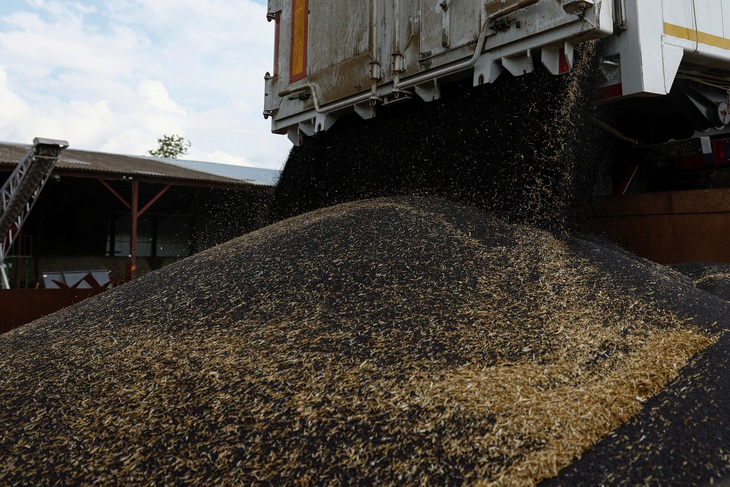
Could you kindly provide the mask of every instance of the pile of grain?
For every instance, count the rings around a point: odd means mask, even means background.
[[[561,241],[535,228],[504,223],[472,207],[412,197],[357,202],[320,210],[261,229],[0,337],[0,479],[5,483],[157,483],[192,482],[203,484],[445,484],[485,482],[507,485],[527,485],[552,476],[636,413],[696,354],[716,341],[730,311],[728,304],[696,289],[676,274],[594,241],[575,239]]]
[[[705,291],[716,295],[727,301],[730,301],[730,264],[726,263],[708,262],[689,262],[687,263],[677,264],[670,266],[674,269],[686,275],[693,282],[696,287]]]

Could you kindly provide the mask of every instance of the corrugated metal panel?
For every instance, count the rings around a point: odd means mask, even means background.
[[[727,244],[730,239],[730,189],[709,189],[654,193],[632,194],[610,197],[603,197],[598,200],[594,222],[594,231],[637,255],[662,264],[666,264],[699,261],[730,262],[730,248]]]
[[[232,178],[256,185],[271,186],[275,186],[281,174],[280,170],[214,163],[200,161],[182,160],[160,159],[160,161],[201,172]]]
[[[262,177],[267,175],[264,169],[260,169],[265,173],[257,173],[255,178],[242,177],[234,171],[229,171],[226,176],[223,170],[217,172],[212,169],[218,164],[208,163],[208,170],[202,171],[195,168],[185,167],[184,161],[175,161],[143,156],[134,156],[66,149],[56,167],[60,170],[84,172],[101,175],[106,174],[112,174],[128,176],[141,176],[164,179],[169,179],[205,183],[228,184],[234,186],[256,185],[263,186],[273,186],[274,177]],[[22,159],[29,149],[30,145],[7,143],[0,143],[0,165],[14,166]]]

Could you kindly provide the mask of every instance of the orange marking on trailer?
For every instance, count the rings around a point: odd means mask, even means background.
[[[291,45],[290,68],[290,81],[295,81],[306,77],[307,59],[308,16],[308,0],[292,0],[293,4],[292,13],[292,34]]]
[[[723,37],[699,31],[695,29],[664,22],[664,32],[666,35],[700,43],[706,45],[723,49],[730,50],[730,39]]]

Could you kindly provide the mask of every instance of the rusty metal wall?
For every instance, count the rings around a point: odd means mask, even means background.
[[[593,224],[595,232],[636,254],[658,263],[664,264],[699,261],[730,262],[730,189],[710,189],[704,190],[635,194],[599,198]]]
[[[0,290],[0,333],[4,333],[29,322],[67,307],[100,293],[104,289],[12,289],[8,290]]]

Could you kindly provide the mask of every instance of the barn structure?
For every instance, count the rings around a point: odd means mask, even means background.
[[[265,223],[266,212],[280,171],[276,170],[65,149],[21,230],[5,261],[11,291],[44,288],[70,287],[88,293],[98,286],[105,289],[141,275],[257,228]],[[0,185],[6,180],[32,146],[22,144],[0,143]],[[9,321],[6,302],[0,323]],[[18,303],[18,293],[12,293],[11,303]],[[37,300],[40,293],[23,293]],[[38,305],[13,305],[20,308]]]

